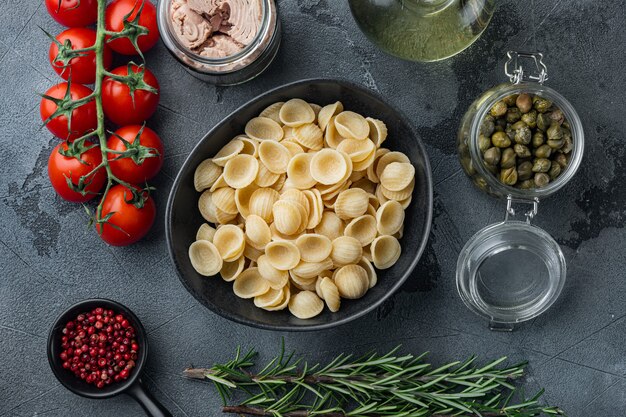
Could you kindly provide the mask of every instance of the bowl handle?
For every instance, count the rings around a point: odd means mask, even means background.
[[[140,377],[127,389],[126,393],[138,402],[149,417],[172,417],[172,414],[161,404],[153,396],[146,388]]]

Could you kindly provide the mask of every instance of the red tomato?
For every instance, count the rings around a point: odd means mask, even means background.
[[[114,175],[118,178],[129,183],[141,185],[156,175],[162,167],[164,150],[163,145],[158,135],[151,129],[144,126],[142,131],[142,125],[130,125],[118,129],[114,134],[110,136],[107,142],[107,146],[110,150],[121,151],[127,151],[127,149],[134,149],[138,152],[133,157],[129,157],[118,159],[114,159],[120,154],[110,153],[108,155],[109,165]],[[118,137],[122,138],[131,144],[129,147]],[[154,150],[142,149],[136,146],[139,145],[147,148],[151,148]]]
[[[72,82],[83,84],[91,84],[95,82],[96,62],[96,56],[94,51],[85,52],[84,55],[73,58],[69,61],[65,58],[66,46],[59,47],[56,42],[52,42],[49,49],[49,60],[53,68],[63,79],[68,80],[71,74]],[[71,45],[71,49],[81,49],[90,47],[94,45],[96,40],[96,31],[86,28],[70,28],[60,33],[55,39],[63,46],[68,40]],[[112,63],[113,56],[109,47],[105,45],[103,49],[103,61],[105,69],[109,69]],[[59,49],[61,49],[61,53],[59,55]]]
[[[97,21],[97,14],[98,0],[45,0],[46,7],[50,15],[59,23],[65,26],[72,27],[81,27],[91,25]]]
[[[122,185],[119,184],[112,187],[107,194],[103,202],[101,218],[106,218],[107,214],[114,213],[105,224],[96,223],[96,228],[103,240],[109,244],[115,246],[126,246],[136,242],[146,235],[154,222],[156,215],[156,208],[152,197],[148,195],[144,192],[145,201],[143,207],[139,208],[127,201],[131,200],[133,196],[131,191]]]
[[[146,68],[142,81],[140,76],[141,68],[133,64],[131,74],[135,74],[134,81],[130,84],[136,84],[133,88],[134,102],[131,93],[131,88],[126,84],[108,77],[104,78],[102,86],[102,102],[105,114],[110,120],[120,126],[140,124],[149,117],[156,111],[159,101],[159,84],[155,76]],[[128,66],[121,66],[111,71],[112,74],[123,76],[129,75]],[[156,93],[140,88],[142,83],[157,90]]]
[[[71,133],[68,128],[68,120],[69,110],[62,114],[57,115],[48,122],[46,126],[54,135],[64,140],[73,140],[96,128],[97,124],[96,106],[94,101],[91,100],[71,111]],[[44,97],[41,101],[40,106],[40,114],[43,121],[45,121],[54,114],[58,107],[55,102]],[[70,88],[70,93],[71,99],[75,100],[86,97],[92,93],[91,89],[79,84],[72,84]],[[68,83],[63,82],[52,87],[44,94],[56,99],[64,99],[68,88]]]
[[[105,23],[107,31],[116,32],[121,32],[124,28],[124,18],[128,15],[130,16],[126,19],[130,22],[135,19],[142,5],[141,14],[139,18],[138,25],[147,29],[148,33],[138,36],[137,40],[137,44],[141,52],[145,52],[152,48],[158,41],[159,37],[156,15],[156,7],[148,0],[115,0],[107,6],[105,17]],[[118,38],[109,42],[110,47],[115,51],[121,54],[128,55],[136,55],[137,51],[128,38]]]
[[[102,162],[101,151],[99,145],[80,154],[80,160],[75,158],[62,155],[60,151],[68,151],[68,144],[64,142],[56,146],[53,150],[49,158],[48,165],[48,173],[50,181],[57,194],[66,200],[74,202],[85,202],[93,199],[103,186],[107,179],[106,171],[102,168],[98,169],[95,173],[84,179],[84,190],[89,193],[84,195],[79,192],[72,189],[68,186],[67,179],[69,177],[74,185],[78,185],[81,177],[88,174]]]

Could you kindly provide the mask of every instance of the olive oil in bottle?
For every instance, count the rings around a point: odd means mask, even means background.
[[[435,61],[447,58],[460,52],[472,44],[481,34],[487,26],[493,14],[495,0],[349,0],[353,15],[360,28],[371,41],[386,52],[404,59],[415,61]]]

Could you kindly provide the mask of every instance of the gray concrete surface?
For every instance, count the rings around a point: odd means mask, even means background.
[[[275,62],[263,76],[243,86],[219,89],[190,77],[160,45],[147,55],[148,64],[162,83],[162,98],[159,110],[149,124],[163,137],[167,154],[164,169],[155,184],[160,219],[147,238],[135,246],[122,249],[107,247],[86,224],[83,208],[58,199],[47,180],[46,161],[56,141],[39,123],[37,95],[59,80],[47,63],[48,42],[38,25],[53,33],[60,31],[38,0],[14,2],[3,1],[0,20],[0,271],[0,416],[142,416],[141,409],[126,397],[103,401],[87,401],[68,392],[59,385],[49,369],[45,355],[45,338],[50,323],[63,308],[86,297],[109,297],[125,303],[141,317],[149,333],[151,351],[146,378],[153,391],[178,416],[218,416],[219,399],[210,385],[182,380],[180,371],[190,364],[201,365],[229,359],[237,344],[257,347],[263,360],[278,349],[280,340],[312,360],[323,360],[338,352],[389,348],[401,342],[407,352],[431,351],[430,358],[438,363],[477,354],[484,359],[503,355],[530,361],[527,391],[546,387],[545,402],[562,406],[573,417],[621,417],[626,415],[626,227],[625,75],[626,17],[622,1],[501,1],[492,23],[477,44],[451,60],[432,64],[407,63],[386,56],[369,43],[358,30],[344,1],[324,0],[280,0],[285,40]],[[239,326],[213,314],[198,304],[182,287],[167,256],[162,222],[167,194],[179,166],[198,139],[219,120],[248,99],[272,87],[303,77],[346,77],[378,91],[409,116],[427,144],[435,181],[435,216],[429,247],[410,282],[378,311],[342,328],[309,334],[281,334]],[[550,74],[549,85],[564,94],[579,111],[586,131],[586,154],[579,175],[558,194],[542,202],[536,223],[554,236],[562,246],[570,269],[561,299],[549,312],[509,334],[489,332],[485,323],[465,309],[455,291],[454,276],[457,255],[466,240],[480,228],[503,217],[505,205],[475,190],[458,165],[454,142],[458,121],[473,98],[489,87],[504,80],[501,63],[508,48],[544,51]]]

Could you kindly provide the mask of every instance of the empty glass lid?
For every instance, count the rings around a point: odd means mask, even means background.
[[[526,222],[508,220],[503,222],[490,225],[477,232],[466,244],[460,254],[457,266],[457,289],[464,303],[474,312],[490,320],[492,329],[513,330],[510,325],[532,319],[547,310],[557,299],[564,285],[566,274],[566,264],[562,251],[554,239],[543,230]]]

